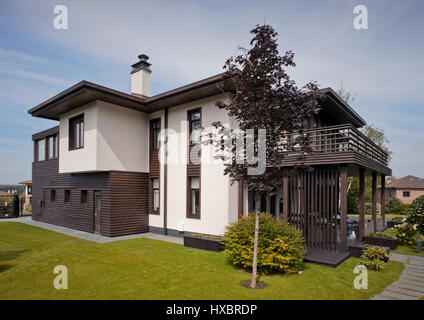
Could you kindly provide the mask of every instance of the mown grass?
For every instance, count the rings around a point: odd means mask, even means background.
[[[390,261],[384,271],[369,271],[369,290],[356,290],[353,286],[353,281],[356,275],[352,272],[359,259],[350,258],[336,268],[306,263],[302,274],[288,276],[277,274],[261,276],[261,280],[267,284],[266,289],[252,290],[243,288],[239,283],[250,279],[250,273],[232,266],[224,253],[211,252],[186,248],[181,245],[143,238],[99,244],[16,222],[1,222],[0,227],[0,299],[197,299],[367,299],[380,292],[393,281],[397,280],[403,267],[401,263]],[[66,265],[69,273],[68,290],[56,290],[53,286],[53,281],[56,275],[52,271],[56,265]]]
[[[406,218],[406,215],[396,214],[385,214],[385,218],[388,219],[392,219],[396,217]],[[348,214],[348,216],[353,217],[359,217],[359,214]],[[371,214],[365,214],[365,218],[370,219],[372,218]],[[381,218],[380,214],[377,214],[377,218]]]
[[[393,252],[401,254],[419,256],[424,257],[424,251],[423,253],[424,248],[423,247],[421,253],[417,253],[417,245],[410,246],[404,245],[398,245],[396,249]],[[387,228],[387,229],[383,231],[383,233],[391,237],[396,237],[397,233],[396,228]],[[424,237],[422,236],[421,235],[422,243],[424,243]]]

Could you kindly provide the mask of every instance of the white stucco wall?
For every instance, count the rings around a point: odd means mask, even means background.
[[[140,112],[101,101],[96,101],[64,114],[60,118],[59,173],[106,171],[116,170],[119,171],[148,172],[148,154],[146,151],[148,144],[148,129],[147,116]],[[69,151],[69,119],[84,112],[84,148]]]
[[[97,125],[98,107],[96,102],[93,102],[73,110],[60,116],[59,139],[59,173],[95,171],[97,170],[97,156],[96,152],[97,148],[97,140],[98,132]],[[69,119],[83,113],[84,115],[84,148],[69,151]]]
[[[185,162],[176,164],[168,164],[168,228],[183,231],[189,231],[210,234],[220,235],[225,231],[225,227],[231,222],[237,220],[237,183],[230,187],[230,181],[229,177],[223,174],[224,167],[222,163],[218,165],[217,163],[207,163],[207,159],[205,158],[208,154],[206,146],[202,146],[201,183],[201,219],[186,218],[186,199],[187,185],[186,168],[187,154],[185,151],[180,155]],[[168,128],[176,131],[180,144],[183,145],[182,150],[187,150],[187,132],[182,132],[181,121],[187,121],[187,111],[191,109],[201,108],[202,127],[206,128],[216,121],[220,121],[225,125],[231,125],[230,119],[225,110],[218,109],[215,105],[216,99],[228,99],[227,95],[221,95],[208,98],[169,109],[168,120]],[[170,149],[180,147],[175,143],[169,145]]]

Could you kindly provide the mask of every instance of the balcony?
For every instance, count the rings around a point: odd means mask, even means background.
[[[305,134],[309,137],[310,145],[312,152],[304,154],[304,163],[308,165],[337,164],[342,163],[357,164],[386,175],[391,175],[391,169],[387,167],[388,163],[388,154],[381,148],[373,142],[352,125],[349,124],[345,125],[341,125],[325,127],[314,129],[306,130]],[[283,162],[284,166],[294,165],[301,154],[291,151]],[[295,138],[297,134],[292,134],[288,137]]]

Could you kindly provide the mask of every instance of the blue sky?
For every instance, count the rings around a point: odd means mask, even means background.
[[[130,90],[130,64],[136,62],[138,53],[149,54],[152,65],[152,95],[222,72],[223,64],[228,57],[238,53],[237,46],[247,46],[250,38],[249,32],[254,26],[265,21],[274,26],[279,33],[280,51],[294,50],[297,67],[289,72],[300,85],[314,79],[323,87],[339,88],[341,83],[355,94],[354,108],[367,122],[385,130],[394,156],[390,165],[396,178],[410,174],[424,177],[424,80],[424,42],[423,1],[339,1],[154,1],[86,1],[55,0],[33,1],[27,0],[9,1],[1,0],[0,5],[0,184],[13,183],[31,178],[32,145],[31,134],[53,126],[56,122],[29,117],[27,110],[81,80],[87,80],[125,92]],[[67,5],[69,17],[69,29],[60,31],[53,28],[53,7],[59,4]],[[353,29],[353,7],[360,4],[368,6],[369,30]]]

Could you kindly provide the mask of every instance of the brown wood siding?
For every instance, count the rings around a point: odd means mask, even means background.
[[[32,200],[33,208],[33,219],[39,221],[71,228],[88,232],[94,232],[94,191],[100,191],[102,196],[101,213],[101,234],[108,236],[117,236],[148,231],[147,199],[148,193],[148,173],[113,172],[71,174],[58,174],[58,159],[38,162],[33,162],[32,168],[33,192]],[[87,203],[81,203],[81,190],[87,190]],[[64,198],[65,190],[70,190],[70,201],[65,203]],[[56,200],[52,202],[49,195],[52,189],[56,190]],[[40,201],[44,202],[40,208]]]
[[[68,174],[59,174],[58,169],[59,163],[57,159],[37,162],[33,162],[32,168],[33,192],[32,200],[33,210],[32,216],[34,220],[53,224],[89,232],[94,232],[93,205],[93,191],[96,190],[102,191],[102,233],[106,235],[110,235],[110,214],[111,216],[109,178],[108,173],[91,173],[74,175]],[[81,190],[87,190],[87,203],[81,203]],[[50,198],[50,192],[52,189],[56,190],[56,200],[52,202]],[[70,190],[70,201],[65,204],[65,190]],[[43,201],[43,205],[41,208],[39,200]]]
[[[111,206],[112,211],[110,231],[111,229],[111,236],[115,236],[135,233],[148,232],[149,228],[148,205],[148,181],[149,177],[148,173],[118,172],[113,170],[110,174]]]

